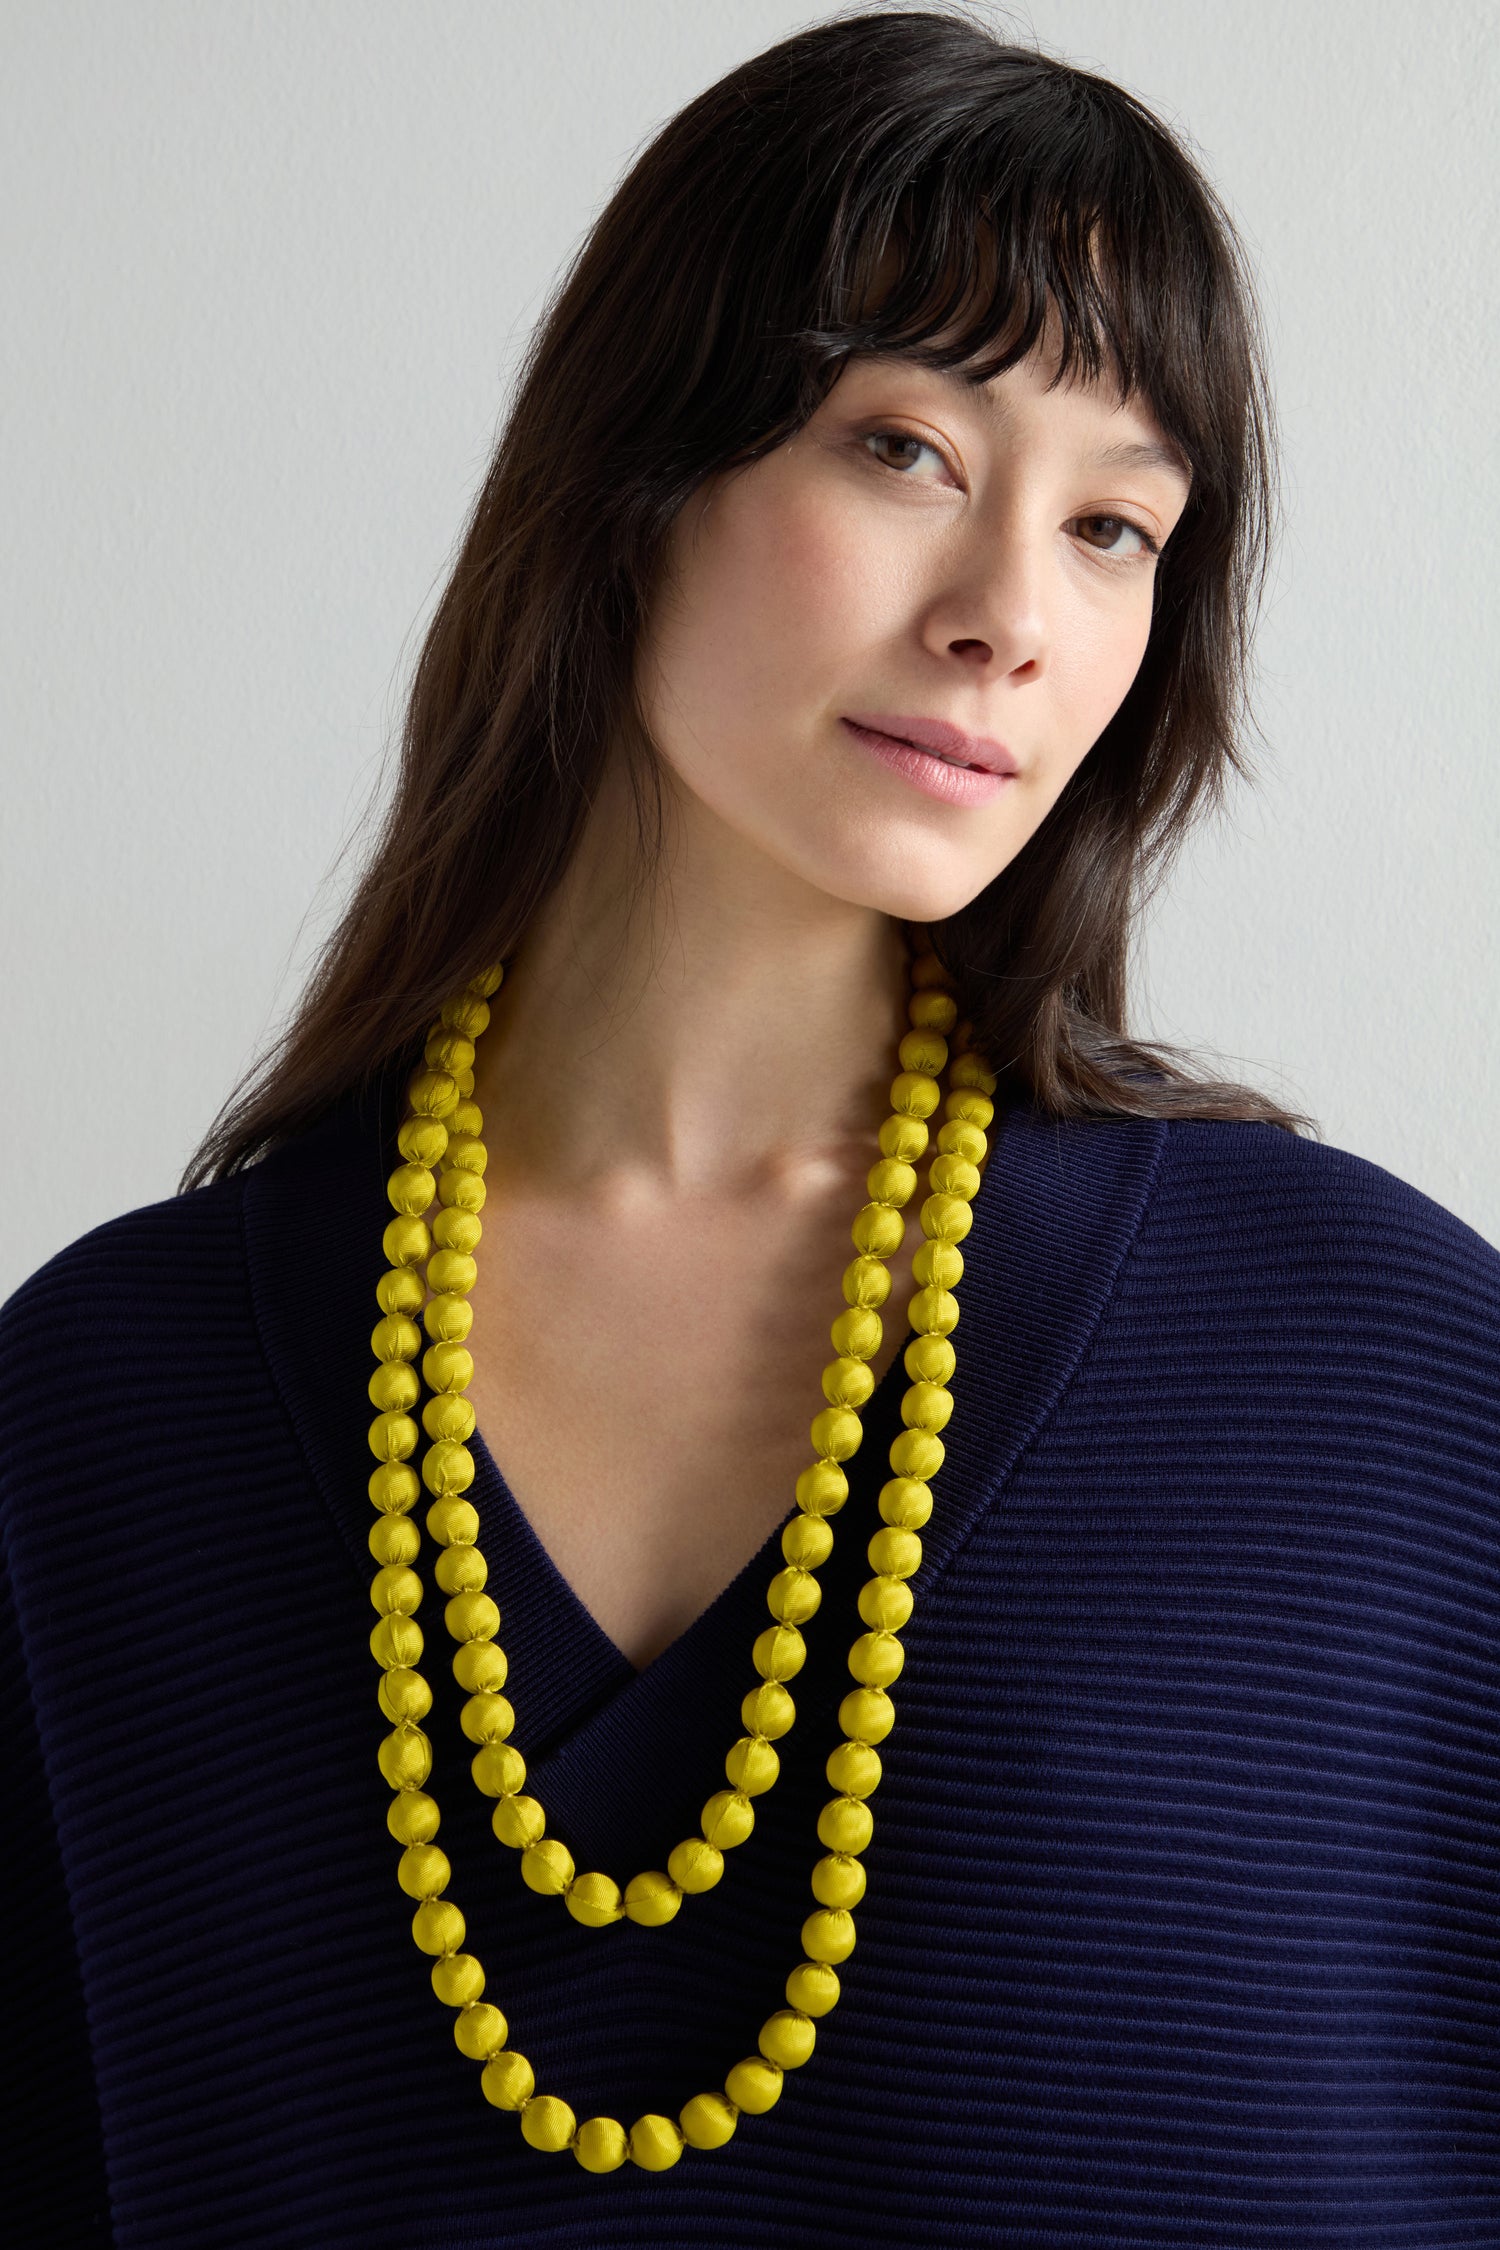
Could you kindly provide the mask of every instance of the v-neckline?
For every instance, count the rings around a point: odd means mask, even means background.
[[[1000,1115],[965,1247],[955,1396],[908,1645],[919,1649],[922,1604],[1062,1392],[1092,1333],[1141,1219],[1167,1128],[1148,1120],[1056,1121],[1023,1104]],[[643,1754],[697,1770],[738,1731],[738,1702],[752,1682],[749,1643],[767,1620],[764,1596],[785,1516],[743,1567],[651,1663],[638,1671],[561,1574],[481,1441],[472,1491],[510,1667],[517,1740],[548,1799],[583,1837],[628,1838],[641,1814],[635,1801]],[[388,1070],[247,1172],[242,1205],[251,1293],[264,1354],[318,1490],[345,1546],[362,1599],[369,1582],[369,1339],[404,1074]],[[818,1700],[836,1699],[870,1536],[905,1383],[898,1353],[863,1412],[863,1443],[850,1464],[851,1496],[835,1521],[835,1554],[823,1572],[824,1604],[808,1629],[827,1683]],[[427,1675],[444,1701],[441,1615],[429,1615]]]

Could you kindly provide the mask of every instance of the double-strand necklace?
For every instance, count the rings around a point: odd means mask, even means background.
[[[515,1721],[475,1506],[465,1495],[473,1481],[470,1331],[486,1161],[472,1062],[504,969],[484,972],[444,1005],[408,1091],[383,1245],[390,1266],[378,1282],[370,1426],[374,1632],[380,1708],[392,1728],[379,1747],[379,1768],[394,1792],[386,1824],[402,1848],[396,1878],[417,1905],[411,1926],[463,2055],[482,2065],[481,2091],[495,2107],[519,2112],[523,2138],[541,2152],[570,2149],[586,2170],[669,2169],[687,2148],[712,2149],[729,2141],[740,2113],[763,2114],[780,2098],[785,2073],[810,2059],[817,2025],[840,1997],[838,1967],[852,1952],[883,1743],[895,1721],[890,1689],[904,1666],[902,1642],[950,1413],[958,1283],[993,1112],[994,1078],[971,1051],[948,1052],[958,1010],[937,957],[924,952],[912,961],[909,1021],[854,1240],[821,1387],[826,1404],[810,1424],[814,1459],[800,1474],[767,1599],[772,1620],[750,1649],[757,1681],[741,1702],[743,1733],[725,1756],[727,1784],[704,1803],[700,1832],[622,1885],[604,1872],[579,1872],[527,1784],[525,1760],[510,1740]],[[787,1685],[806,1661],[802,1630],[822,1600],[816,1574],[834,1546],[831,1520],[849,1495],[844,1464],[858,1448],[884,1330],[880,1315],[938,1105],[945,1111],[919,1217],[925,1239],[914,1257],[901,1432],[893,1441],[858,1609],[863,1627],[847,1657],[854,1685],[838,1706],[842,1736],[824,1767],[835,1794],[821,1810],[803,1952],[751,2055],[729,2069],[722,2089],[695,2094],[676,2118],[648,2112],[627,2129],[610,2116],[579,2120],[565,2099],[541,2092],[466,1943],[465,1916],[447,1896],[451,1865],[437,1842],[439,1808],[429,1791],[431,1690],[421,1674],[419,1532],[411,1514],[425,1486],[444,1610],[476,1786],[495,1802],[491,1823],[534,1893],[560,1898],[581,1925],[659,1927],[724,1876],[724,1854],[752,1833],[755,1798],[773,1787],[796,1708]],[[429,1441],[418,1479],[416,1407],[425,1380],[429,1395],[420,1416]]]

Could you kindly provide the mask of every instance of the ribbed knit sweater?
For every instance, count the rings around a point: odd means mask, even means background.
[[[396,1109],[390,1080],[239,1177],[110,1221],[57,1256],[0,1313],[7,1721],[8,2214],[31,2202],[17,2243],[451,2250],[449,2246],[1107,2246],[1112,2250],[1423,2250],[1500,2243],[1500,1254],[1450,1213],[1369,1161],[1264,1125],[1050,1120],[1023,1106],[999,1123],[969,1238],[951,1419],[842,1999],[774,2109],[665,2174],[587,2175],[570,2155],[533,2152],[457,2050],[396,1882],[370,1649],[367,1377]],[[585,1929],[526,1889],[471,1780],[425,1546],[435,1791],[457,1899],[517,2046],[580,2115],[672,2112],[752,2049],[799,1947],[867,1540],[906,1379],[898,1360],[870,1404],[776,1787],[722,1882],[663,1929]],[[552,1825],[587,1867],[659,1866],[722,1778],[777,1539],[640,1675],[557,1573],[479,1441],[477,1499],[524,1754]]]

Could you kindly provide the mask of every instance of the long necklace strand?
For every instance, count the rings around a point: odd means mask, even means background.
[[[464,1946],[465,1918],[445,1893],[452,1867],[436,1843],[439,1809],[426,1788],[432,1748],[421,1726],[432,1696],[421,1674],[419,1535],[410,1515],[425,1482],[454,1657],[478,1787],[496,1798],[495,1833],[522,1852],[522,1871],[534,1891],[563,1896],[578,1921],[598,1928],[626,1916],[648,1927],[670,1920],[685,1892],[709,1889],[723,1873],[722,1851],[751,1833],[754,1796],[776,1780],[774,1743],[796,1716],[786,1685],[806,1656],[799,1627],[819,1606],[814,1571],[832,1549],[831,1516],[848,1495],[842,1463],[858,1448],[890,1273],[934,1109],[957,1010],[930,955],[914,963],[910,1021],[867,1203],[851,1229],[858,1254],[843,1276],[846,1307],[831,1332],[838,1358],[823,1375],[826,1406],[811,1428],[817,1459],[797,1480],[798,1512],[782,1535],[785,1564],[767,1596],[775,1620],[751,1652],[761,1680],[741,1708],[747,1732],[725,1760],[730,1785],[704,1806],[703,1834],[674,1848],[667,1869],[635,1876],[623,1892],[607,1875],[576,1875],[566,1847],[546,1836],[542,1807],[522,1793],[526,1767],[507,1739],[515,1717],[502,1691],[508,1674],[467,1488],[472,1481],[469,1332],[485,1158],[471,1062],[503,970],[485,972],[445,1005],[410,1088],[384,1243],[391,1267],[377,1286],[371,1473],[374,1633],[381,1710],[392,1726],[378,1757],[394,1794],[387,1825],[402,1848],[397,1881],[418,1902],[412,1926],[463,2053],[482,2064],[481,2087],[494,2106],[519,2110],[524,2138],[543,2151],[570,2147],[587,2170],[611,2171],[628,2158],[649,2171],[675,2164],[684,2146],[715,2148],[731,2137],[739,2112],[763,2113],[779,2098],[784,2074],[811,2056],[816,2020],[835,2005],[866,1879],[859,1859],[874,1831],[868,1801],[882,1774],[878,1745],[890,1731],[914,1574],[950,1411],[958,1284],[996,1082],[972,1054],[957,1055],[921,1219],[905,1366],[911,1379],[879,1504],[883,1523],[866,1550],[874,1575],[859,1594],[862,1632],[848,1655],[855,1686],[839,1705],[844,1738],[825,1764],[835,1796],[819,1816],[814,1910],[802,1927],[805,1958],[786,1979],[787,2006],[762,2025],[758,2052],[729,2071],[723,2091],[696,2095],[674,2120],[648,2113],[629,2132],[609,2117],[578,2122],[566,2101],[537,2093],[531,2065],[511,2049],[502,2012],[484,1999],[484,1969]],[[422,1415],[431,1442],[420,1481],[413,1469],[419,1310],[431,1341],[423,1366],[432,1394]],[[436,1196],[442,1206],[430,1228],[424,1216]]]

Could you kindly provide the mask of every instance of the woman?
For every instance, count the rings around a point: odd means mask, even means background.
[[[282,2244],[1363,2244],[1500,2240],[1497,1697],[1500,1258],[1449,1213],[1269,1103],[1126,1035],[1130,917],[1193,815],[1237,763],[1251,604],[1267,543],[1270,425],[1243,265],[1221,209],[1177,142],[1119,88],[935,13],[824,24],[736,70],[668,125],[620,186],[546,318],[415,679],[397,799],[361,887],[282,1045],[224,1112],[172,1201],[100,1227],[30,1280],[3,1319],[13,1427],[3,1475],[22,1746],[15,1841],[20,2149],[39,2240]]]

